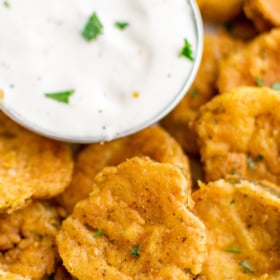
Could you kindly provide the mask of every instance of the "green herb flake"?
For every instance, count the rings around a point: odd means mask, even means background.
[[[199,89],[198,88],[194,88],[190,90],[189,93],[192,98],[195,98],[197,95],[199,91]]]
[[[87,41],[91,41],[95,39],[100,35],[101,35],[103,30],[103,26],[96,13],[94,12],[89,18],[83,30],[82,29],[82,34],[83,38]]]
[[[227,252],[234,253],[238,253],[236,254],[241,253],[241,249],[236,247],[228,247],[224,250]]]
[[[54,275],[49,275],[48,277],[47,275],[47,280],[53,280],[54,279]]]
[[[96,238],[99,237],[103,235],[104,235],[105,232],[104,229],[101,229],[99,230],[93,235],[95,239]]]
[[[258,77],[255,79],[255,81],[257,86],[262,87],[264,84],[264,82],[262,78]]]
[[[131,250],[131,254],[135,259],[136,257],[136,259],[140,257],[139,248],[140,250],[140,245],[138,244],[133,248]]]
[[[3,1],[3,4],[5,8],[10,8],[10,3],[7,1]]]
[[[193,54],[192,47],[188,40],[185,37],[184,42],[184,46],[181,51],[180,55],[185,57],[189,59],[191,61],[195,60],[194,59]]]
[[[232,34],[233,27],[233,23],[231,22],[226,22],[224,25],[225,30],[230,34]]]
[[[116,27],[122,30],[126,29],[129,25],[129,23],[127,22],[121,22],[117,21],[116,23],[115,21],[115,27]]]
[[[264,156],[260,154],[258,155],[257,156],[255,160],[257,161],[255,162],[260,162],[264,160]]]
[[[247,163],[250,169],[254,171],[256,170],[256,166],[254,161],[251,156],[248,156],[247,161]]]
[[[242,260],[244,261],[240,262],[240,266],[244,268],[246,270],[251,273],[254,273],[254,269],[250,266],[246,260]]]
[[[267,57],[267,51],[264,49],[262,49],[261,52],[261,56],[263,59]]]
[[[51,93],[44,93],[45,97],[50,98],[59,102],[68,104],[69,102],[69,97],[73,95],[75,91],[73,90],[68,90],[66,91],[57,92]]]
[[[232,169],[231,173],[232,175],[236,175],[237,174],[237,170],[236,169]]]
[[[280,91],[280,83],[279,82],[275,82],[274,84],[273,82],[272,89],[279,91]]]

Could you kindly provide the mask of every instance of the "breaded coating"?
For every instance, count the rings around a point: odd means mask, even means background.
[[[252,41],[250,43],[229,55],[226,59],[222,60],[220,64],[220,68],[218,80],[218,85],[219,91],[221,94],[239,86],[261,86],[274,87],[278,85],[280,81],[279,75],[280,71],[280,65],[279,61],[280,57],[280,29],[277,28],[268,33],[266,33],[257,37]]]
[[[70,182],[73,164],[71,152],[68,145],[39,136],[19,126],[2,113],[0,113],[0,153],[1,157],[0,166],[0,212],[11,212],[25,205],[26,201],[32,198],[48,198],[56,195],[62,192]]]
[[[241,42],[233,39],[225,35],[206,35],[204,38],[204,48],[202,60],[197,76],[191,88],[176,108],[162,121],[162,125],[171,133],[182,146],[186,152],[193,154],[197,154],[198,150],[194,128],[195,120],[197,116],[199,108],[213,97],[217,92],[216,84],[218,73],[219,61],[225,58],[232,51],[241,47]]]
[[[229,0],[225,1],[217,0],[196,0],[197,3],[200,9],[202,15],[205,20],[208,20],[214,22],[226,22],[236,17],[242,13],[242,7],[244,0]]]
[[[166,132],[161,128],[157,126],[152,126],[138,133],[121,139],[106,143],[100,144],[93,144],[88,146],[80,152],[76,161],[74,171],[72,182],[65,192],[58,199],[61,204],[70,212],[72,212],[74,205],[80,200],[88,196],[92,189],[93,181],[97,173],[106,166],[115,166],[129,158],[136,156],[148,156],[152,159],[160,162],[173,164],[182,169],[189,182],[188,189],[190,193],[191,189],[191,183],[189,167],[189,163],[187,158],[178,143]]]
[[[242,178],[264,179],[280,184],[280,94],[276,91],[267,88],[249,87],[241,87],[224,94],[217,96],[201,108],[200,114],[197,121],[196,128],[203,166],[205,172],[206,180],[210,181],[226,177],[228,175],[233,175]]]
[[[279,280],[280,278],[280,271],[277,271],[271,274],[267,274],[267,273],[256,279],[261,280]]]
[[[54,272],[58,257],[55,244],[55,238],[60,227],[62,218],[65,214],[65,211],[59,208],[43,202],[33,202],[28,206],[11,214],[0,214],[0,268],[6,271],[14,273],[31,278],[33,280],[41,279],[45,276],[50,275]]]
[[[193,198],[196,203],[194,208],[194,212],[205,224],[207,231],[207,237],[208,257],[203,267],[201,279],[232,279],[236,280],[257,279],[275,279],[274,276],[279,275],[278,271],[280,267],[280,192],[279,187],[269,183],[263,182],[251,182],[244,180],[221,180],[223,179],[205,185],[201,184],[201,189],[193,193]]]
[[[90,279],[106,279],[110,280],[133,279],[143,280],[152,279],[193,279],[193,275],[200,273],[202,265],[206,257],[205,246],[206,242],[204,224],[185,207],[186,191],[188,183],[181,170],[173,165],[151,161],[147,158],[132,158],[116,167],[107,167],[96,176],[93,191],[87,199],[78,203],[75,207],[73,214],[65,220],[57,237],[58,250],[65,266],[71,274],[81,280]]]
[[[4,271],[0,269],[0,280],[31,280],[30,278],[24,277],[13,273],[7,272]]]
[[[279,27],[280,25],[280,16],[279,18],[280,10],[280,1],[278,0],[245,0],[244,6],[244,10],[247,17],[251,19],[254,23],[257,29],[262,32],[270,29],[274,27]]]

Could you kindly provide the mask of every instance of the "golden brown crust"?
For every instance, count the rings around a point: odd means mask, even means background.
[[[252,42],[229,55],[226,59],[221,61],[219,70],[218,85],[219,91],[221,94],[239,86],[254,86],[256,85],[272,87],[275,82],[279,82],[280,63],[279,65],[280,53],[279,54],[280,45],[280,29],[278,28],[268,33],[263,34],[255,38]]]
[[[103,144],[93,144],[86,147],[78,156],[75,166],[72,182],[65,192],[60,196],[59,201],[69,212],[71,212],[75,204],[80,200],[88,196],[92,189],[93,181],[97,173],[106,166],[114,166],[134,156],[148,156],[152,159],[161,162],[171,163],[182,169],[189,182],[188,190],[191,191],[191,183],[189,165],[187,158],[178,144],[169,134],[159,127],[153,126],[131,136]]]
[[[198,135],[201,155],[207,182],[231,175],[237,176],[243,178],[266,179],[276,183],[280,183],[280,171],[279,167],[280,157],[280,97],[279,93],[268,88],[248,87],[235,89],[222,95],[217,96],[208,103],[202,108],[197,122],[196,128]]]
[[[244,10],[247,17],[251,19],[254,23],[257,29],[262,32],[265,31],[269,30],[274,27],[279,27],[280,25],[280,20],[279,16],[280,10],[280,2],[277,0],[245,0],[244,6]]]
[[[204,222],[207,230],[207,237],[208,257],[202,270],[202,279],[274,279],[280,266],[280,243],[279,239],[280,229],[280,191],[277,186],[264,182],[259,183],[240,180],[221,180],[205,185],[201,184],[201,189],[193,193],[193,197],[196,203],[194,210],[195,214]]]
[[[204,38],[204,48],[202,60],[197,76],[191,88],[176,108],[162,121],[162,125],[171,133],[182,146],[186,152],[193,154],[197,154],[198,150],[194,128],[195,120],[197,116],[199,108],[213,97],[217,92],[216,84],[218,73],[219,61],[225,58],[228,54],[242,45],[240,41],[235,40],[225,35],[206,35]]]
[[[13,211],[23,206],[30,198],[46,198],[54,196],[58,194],[64,190],[70,181],[71,177],[73,164],[72,159],[71,152],[68,145],[44,138],[26,130],[15,123],[0,112],[0,152],[1,156],[0,169],[0,212]]]
[[[12,273],[4,271],[0,269],[0,280],[32,280],[29,278],[25,277]]]
[[[192,279],[192,275],[198,274],[206,257],[204,227],[198,219],[188,211],[185,205],[187,181],[180,169],[170,164],[158,163],[145,158],[132,158],[116,167],[108,167],[96,176],[93,191],[87,199],[78,203],[75,208],[72,215],[65,220],[57,238],[58,250],[68,271],[74,276],[81,280],[90,279]],[[95,233],[102,229],[104,234],[96,238]]]
[[[7,271],[35,279],[41,279],[45,276],[52,274],[54,272],[58,257],[55,247],[55,238],[60,227],[63,211],[58,208],[46,203],[34,202],[28,206],[11,214],[0,214],[0,267],[5,271]]]
[[[242,7],[244,0],[229,0],[225,1],[217,0],[196,0],[197,3],[204,19],[207,20],[215,22],[226,22],[236,17],[242,13]]]
[[[271,273],[273,274],[269,273],[266,273],[260,277],[259,276],[258,280],[279,280],[280,278],[280,271],[276,271],[276,272]]]

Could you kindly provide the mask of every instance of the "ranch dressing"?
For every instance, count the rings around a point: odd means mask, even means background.
[[[173,108],[182,96],[187,80],[194,77],[200,59],[199,40],[190,5],[187,0],[7,0],[2,2],[0,8],[0,88],[3,92],[2,109],[12,117],[31,129],[56,138],[84,142],[108,140],[134,132],[156,121]],[[82,35],[82,31],[93,12],[97,15],[103,26],[102,33],[95,40],[87,41]],[[73,91],[68,104],[46,97],[45,93],[56,93],[65,91]],[[185,38],[190,42],[193,52],[194,62],[179,54],[184,45]],[[117,28],[116,22],[124,22],[128,24],[124,29]]]

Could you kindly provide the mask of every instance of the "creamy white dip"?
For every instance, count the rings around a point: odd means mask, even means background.
[[[0,89],[4,92],[3,109],[14,118],[23,121],[25,125],[34,130],[39,130],[47,135],[52,135],[62,139],[72,139],[78,142],[108,140],[136,131],[157,120],[174,107],[182,95],[182,89],[189,78],[195,75],[199,60],[197,28],[193,21],[193,12],[187,0],[7,0],[2,2],[0,8]],[[81,34],[89,18],[95,12],[103,26],[102,34],[92,41],[86,41]],[[74,94],[70,96],[68,105],[46,97],[44,93],[53,93],[74,89]],[[195,62],[178,55],[184,45],[185,38],[191,43]],[[115,22],[127,22],[128,26],[122,30],[115,26]]]

